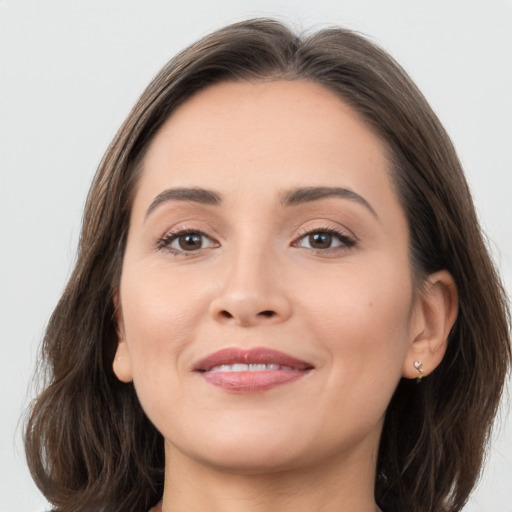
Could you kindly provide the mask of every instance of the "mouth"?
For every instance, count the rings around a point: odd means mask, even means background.
[[[237,348],[227,348],[214,353],[201,360],[193,367],[193,371],[197,373],[210,384],[230,392],[241,393],[261,392],[284,384],[293,382],[303,377],[312,371],[315,367],[310,363],[282,352],[266,348],[241,349]]]

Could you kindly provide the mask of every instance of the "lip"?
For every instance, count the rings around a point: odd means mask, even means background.
[[[241,393],[261,392],[299,379],[308,374],[315,367],[310,363],[282,352],[272,349],[260,347],[249,349],[243,349],[234,347],[220,350],[202,359],[193,366],[193,371],[197,373],[210,384],[230,392]],[[225,371],[218,368],[224,365],[234,365],[236,364],[259,365],[277,365],[282,368],[270,370],[232,371]]]

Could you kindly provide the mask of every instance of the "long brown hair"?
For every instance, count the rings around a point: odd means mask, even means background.
[[[172,59],[147,87],[108,149],[97,172],[86,203],[77,261],[67,286],[49,322],[42,348],[45,388],[33,405],[26,428],[26,451],[30,470],[39,487],[58,512],[98,511],[119,512],[146,510],[160,499],[163,489],[164,458],[162,437],[144,415],[132,385],[119,382],[111,369],[116,345],[113,297],[119,282],[133,196],[145,154],[156,132],[178,106],[199,90],[221,81],[276,79],[313,81],[333,91],[359,114],[386,145],[392,165],[393,179],[409,223],[411,268],[418,283],[434,270],[447,269],[458,287],[460,309],[442,364],[419,385],[402,378],[389,406],[380,444],[375,488],[376,500],[381,506],[416,512],[453,512],[461,510],[476,482],[511,358],[509,317],[504,290],[487,252],[464,175],[450,140],[428,103],[400,66],[385,52],[355,32],[335,27],[300,37],[275,20],[257,19],[228,26],[202,39]]]

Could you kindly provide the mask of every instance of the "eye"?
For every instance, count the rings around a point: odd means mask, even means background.
[[[311,231],[300,237],[293,245],[297,247],[302,247],[319,251],[324,251],[348,248],[355,246],[355,240],[343,232],[329,228],[315,231]]]
[[[220,245],[201,231],[187,230],[181,230],[174,232],[169,232],[160,239],[157,246],[158,249],[165,249],[174,254],[198,252],[203,249],[215,247]]]

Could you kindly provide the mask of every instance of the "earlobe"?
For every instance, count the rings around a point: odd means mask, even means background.
[[[114,374],[121,381],[127,383],[132,381],[132,370],[129,349],[125,339],[124,326],[121,307],[118,294],[117,293],[114,297],[115,316],[117,339],[117,347],[113,363],[112,365]]]
[[[113,363],[113,369],[114,373],[119,380],[123,382],[127,383],[132,381],[132,373],[130,357],[128,351],[127,346],[125,341],[119,341]]]
[[[408,378],[422,378],[429,375],[441,362],[447,349],[448,337],[457,317],[458,307],[458,296],[455,283],[450,273],[444,270],[430,275],[424,285],[423,289],[419,292],[411,324],[411,342],[407,350],[402,371],[402,376]]]

